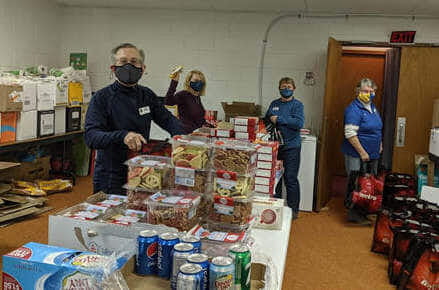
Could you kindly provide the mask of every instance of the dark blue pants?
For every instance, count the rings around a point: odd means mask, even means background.
[[[279,153],[278,159],[283,161],[284,173],[276,188],[276,193],[274,197],[278,198],[282,198],[282,183],[285,183],[287,194],[287,205],[295,212],[299,212],[300,196],[300,187],[298,179],[298,173],[300,165],[301,148],[280,148]]]

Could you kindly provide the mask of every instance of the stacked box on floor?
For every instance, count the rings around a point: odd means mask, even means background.
[[[24,104],[21,102],[23,93],[23,87],[19,85],[13,85],[0,85],[0,143],[5,143],[14,142],[16,139],[17,130],[18,112],[22,110]]]
[[[238,117],[234,118],[234,124],[235,138],[240,140],[244,140],[255,141],[258,129],[259,118],[255,117]]]
[[[274,194],[276,179],[276,175],[278,160],[277,161],[279,147],[279,143],[274,141],[264,142],[260,141],[262,142],[258,142],[259,147],[258,149],[257,166],[255,182],[255,192],[273,195]]]

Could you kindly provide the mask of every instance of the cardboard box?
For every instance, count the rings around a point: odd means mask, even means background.
[[[4,113],[0,113],[0,143],[6,143],[15,142],[16,140],[17,126],[18,112],[2,112]]]
[[[19,114],[19,118],[17,124],[17,130],[16,141],[20,141],[38,138],[37,137],[37,117],[38,115],[36,110],[32,110],[34,111],[24,111]]]
[[[23,107],[22,111],[28,112],[29,111],[35,111],[37,108],[37,83],[32,81],[27,81],[23,83],[23,92],[22,97]]]
[[[54,135],[55,129],[55,111],[53,110],[49,110],[47,111],[39,111],[38,114],[38,118],[37,135],[38,137],[42,137]]]
[[[239,116],[254,116],[259,117],[261,114],[261,106],[254,103],[242,102],[232,102],[234,103],[221,102],[225,115],[225,119],[227,122],[231,118]]]
[[[234,127],[234,131],[236,132],[240,132],[255,133],[258,131],[258,127],[256,126],[247,126],[239,125],[235,125]]]
[[[31,242],[3,256],[3,270],[2,277],[3,282],[2,289],[105,289],[115,282],[111,275],[114,270],[122,268],[125,264],[127,260],[117,260],[116,269],[111,269],[108,258],[91,252],[78,252],[77,250],[51,246]]]
[[[22,162],[19,167],[14,168],[14,178],[18,180],[33,181],[37,179],[48,180],[50,177],[50,173],[51,165],[50,161],[52,156],[47,156],[45,157],[41,157],[36,159],[32,162]]]
[[[259,122],[259,118],[257,117],[252,117],[242,116],[242,115],[234,118],[234,125],[237,126],[246,126],[251,128],[255,128],[257,127]]]
[[[247,140],[254,141],[256,138],[256,133],[237,132],[235,132],[235,138],[239,140]]]
[[[50,245],[63,246],[79,250],[87,250],[99,253],[109,253],[136,252],[136,240],[141,230],[155,229],[158,233],[171,232],[177,232],[177,229],[168,227],[161,225],[154,225],[143,223],[132,223],[128,225],[101,222],[93,220],[87,220],[77,219],[65,216],[64,214],[71,211],[73,207],[62,211],[54,215],[49,215],[49,224],[48,241]],[[111,216],[111,209],[108,209],[108,215]]]
[[[66,116],[66,132],[68,132],[77,131],[81,129],[81,116],[82,118],[81,111],[81,107],[79,106],[77,107],[67,107]]]
[[[263,177],[268,178],[275,177],[275,171],[273,169],[269,170],[263,169],[257,169],[255,173],[256,176],[259,177]]]
[[[269,177],[255,177],[255,184],[260,185],[265,185],[270,186],[274,185],[275,181],[275,176],[271,176]]]
[[[57,87],[56,82],[49,81],[45,81],[43,82],[39,82],[37,85],[37,109],[38,111],[42,111],[53,110],[56,98],[57,91]]]
[[[276,141],[262,141],[256,143],[260,145],[257,150],[258,153],[267,154],[273,154],[276,152],[278,152],[279,147],[279,143]]]
[[[235,134],[234,130],[226,130],[218,129],[214,129],[215,134],[214,136],[221,138],[232,138],[236,135]]]
[[[59,106],[55,107],[55,128],[54,133],[57,134],[62,134],[66,133],[66,117],[67,119],[66,110],[67,110],[66,106]]]
[[[258,160],[263,161],[274,162],[272,161],[276,160],[276,156],[273,156],[273,154],[266,154],[258,153]]]
[[[23,87],[19,85],[0,85],[0,112],[14,112],[21,111],[23,108],[22,97],[23,91]]]
[[[434,101],[433,110],[433,122],[432,120],[433,126],[431,127],[435,128],[438,128],[439,126],[439,99],[437,99]]]
[[[275,162],[259,161],[257,163],[257,167],[258,169],[262,169],[271,170],[275,168],[276,166]]]
[[[254,227],[256,228],[278,230],[282,230],[282,219],[283,215],[284,199],[278,199],[267,196],[255,196],[253,199],[252,215],[255,216],[255,220]]]
[[[56,106],[60,106],[64,105],[64,106],[68,104],[68,87],[69,81],[67,80],[61,79],[56,81],[56,97],[54,105]]]
[[[256,186],[255,184],[255,192],[260,193],[273,195],[275,190],[274,185],[261,185],[257,184]]]
[[[77,106],[82,104],[83,102],[83,86],[81,82],[71,82],[69,83],[68,96],[68,102],[70,106]]]

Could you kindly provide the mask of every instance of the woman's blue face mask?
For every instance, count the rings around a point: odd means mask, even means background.
[[[288,88],[284,88],[279,90],[280,91],[280,95],[284,98],[289,98],[294,95],[294,90],[292,90]]]
[[[199,80],[201,81],[190,82],[190,86],[194,91],[199,92],[203,89],[204,84],[203,81]]]

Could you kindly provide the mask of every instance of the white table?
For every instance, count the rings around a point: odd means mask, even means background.
[[[283,210],[283,221],[282,230],[271,230],[255,229],[252,231],[252,235],[255,240],[255,244],[266,254],[272,258],[277,268],[278,278],[278,289],[282,289],[282,285],[286,261],[289,242],[291,225],[292,219],[292,212],[290,208],[285,206]]]

